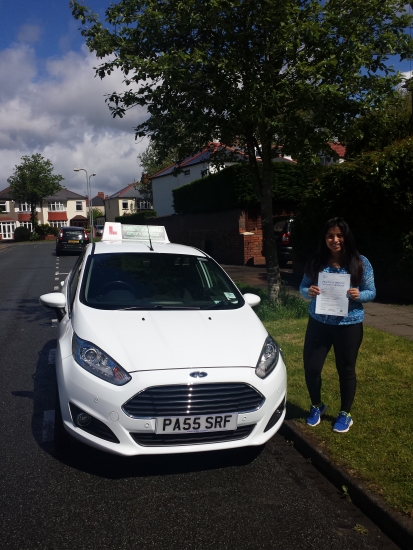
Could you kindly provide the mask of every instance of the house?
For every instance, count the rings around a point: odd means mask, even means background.
[[[329,142],[327,145],[329,146],[332,152],[331,155],[323,153],[320,153],[320,161],[323,166],[328,166],[330,165],[344,162],[345,160],[346,147],[338,142]]]
[[[106,198],[104,192],[99,192],[96,196],[91,199],[91,208],[100,210],[102,213],[104,217],[105,214],[105,200],[108,199],[108,195],[106,195]],[[89,214],[89,203],[88,196],[86,196],[86,200],[87,210]]]
[[[222,162],[225,166],[229,166],[248,158],[246,154],[237,149],[221,145],[220,143],[214,142],[206,146],[198,153],[188,157],[178,165],[173,164],[158,172],[148,177],[152,181],[153,199],[153,206],[156,211],[158,216],[164,216],[174,214],[172,190],[213,173],[217,170],[214,162],[213,155],[222,154],[228,158]]]
[[[55,194],[46,198],[40,203],[36,205],[36,218],[39,224],[48,224],[54,227],[60,227],[70,225],[82,227],[86,227],[88,223],[86,207],[86,198],[67,189],[63,188]],[[32,230],[32,225],[30,221],[30,204],[24,201],[14,200],[13,195],[9,187],[0,192],[0,233],[4,240],[13,239],[14,235],[14,231],[16,227],[23,226]]]
[[[114,222],[116,217],[127,214],[131,214],[141,210],[153,209],[152,203],[144,198],[140,192],[136,187],[138,183],[134,182],[117,192],[105,198],[104,202],[105,208],[105,217],[106,221]],[[94,198],[92,201],[92,207],[95,207]]]

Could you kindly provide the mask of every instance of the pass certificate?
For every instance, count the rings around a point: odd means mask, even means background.
[[[320,314],[338,316],[347,316],[349,300],[347,296],[347,293],[350,287],[350,274],[329,273],[321,272],[318,279],[318,285],[320,292],[316,299],[316,306],[315,313]]]

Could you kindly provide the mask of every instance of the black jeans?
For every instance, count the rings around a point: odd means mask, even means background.
[[[305,378],[311,401],[313,405],[318,405],[321,401],[321,373],[327,354],[333,345],[336,361],[336,367],[339,375],[341,402],[341,410],[349,413],[354,399],[356,388],[356,375],[355,370],[356,360],[363,336],[363,324],[359,323],[348,325],[331,325],[317,321],[310,316],[305,337],[304,350],[304,360]]]

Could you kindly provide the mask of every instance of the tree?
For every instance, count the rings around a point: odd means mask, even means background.
[[[157,151],[155,143],[151,141],[148,146],[142,154],[138,155],[138,158],[145,174],[148,176],[152,176],[153,175],[174,163],[178,162],[179,158],[178,153],[176,149],[168,153],[166,156],[161,154],[161,152]]]
[[[44,200],[45,197],[53,195],[62,188],[59,183],[65,179],[62,176],[53,174],[53,166],[50,160],[44,158],[38,153],[31,156],[25,156],[21,157],[22,163],[15,166],[14,174],[7,180],[9,184],[14,200],[27,201],[30,205],[32,226],[34,229],[36,222],[35,216],[36,214],[36,205]]]
[[[94,222],[95,222],[97,218],[104,217],[104,216],[103,212],[99,209],[97,208],[93,208],[92,206],[92,214]]]
[[[389,53],[409,57],[413,52],[412,40],[404,31],[411,21],[401,0],[206,0],[120,0],[106,10],[107,28],[84,4],[71,0],[72,13],[84,26],[82,32],[90,49],[104,62],[95,70],[102,79],[120,69],[129,88],[125,93],[112,93],[108,99],[113,116],[124,116],[128,110],[137,105],[145,106],[150,116],[136,128],[136,136],[149,135],[160,152],[178,149],[180,159],[214,139],[224,144],[245,146],[260,203],[270,298],[277,300],[281,282],[272,219],[273,159],[280,144],[297,158],[310,158],[334,137],[340,138],[347,124],[356,116],[373,108],[401,80],[386,64]]]
[[[142,171],[141,180],[134,187],[138,190],[141,196],[145,201],[150,201],[148,202],[153,203],[153,191],[152,182],[148,177],[147,173],[143,172]]]
[[[394,94],[385,99],[380,107],[373,110],[366,114],[356,118],[349,127],[345,140],[346,148],[346,159],[353,159],[364,152],[377,151],[382,150],[393,142],[406,138],[411,135],[411,126],[412,104],[410,94],[402,89],[396,89]]]

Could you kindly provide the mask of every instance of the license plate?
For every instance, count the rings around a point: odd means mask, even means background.
[[[202,432],[225,431],[237,429],[237,414],[224,414],[220,415],[185,416],[181,417],[165,417],[157,418],[156,429],[156,433],[197,433]]]
[[[78,244],[79,242],[79,240],[68,240],[67,242],[71,244]]]

